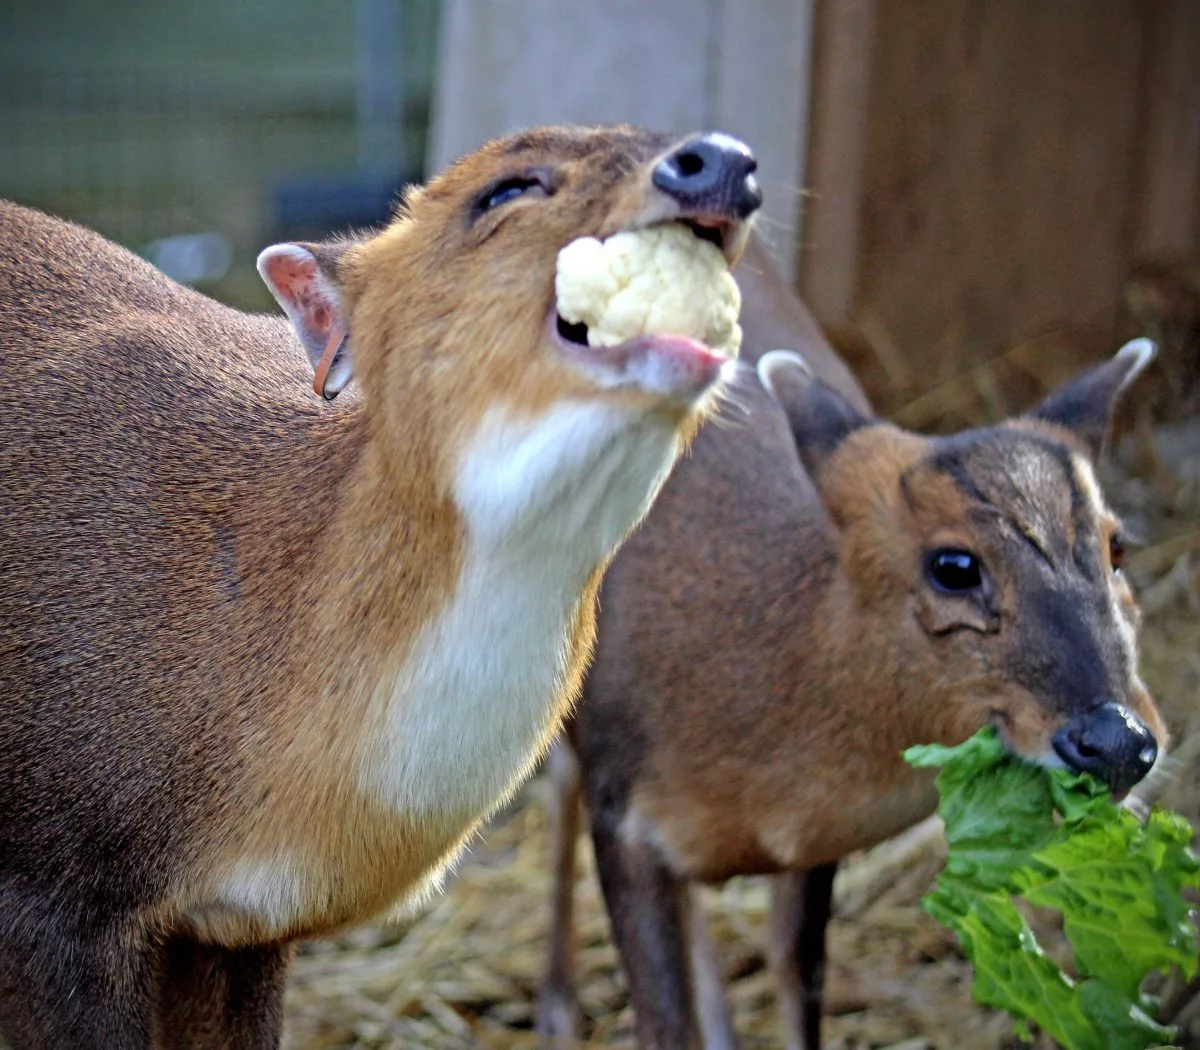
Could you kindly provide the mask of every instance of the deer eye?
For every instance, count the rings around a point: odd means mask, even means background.
[[[978,589],[982,586],[982,562],[977,556],[968,551],[950,548],[944,548],[932,551],[927,557],[926,564],[927,574],[935,589],[948,594],[960,594]]]
[[[482,214],[518,198],[535,189],[545,197],[546,189],[542,179],[534,175],[527,175],[506,178],[492,185],[478,197],[474,209],[477,214]]]
[[[1123,538],[1118,534],[1113,534],[1109,540],[1109,548],[1111,568],[1114,573],[1119,573],[1124,566],[1126,554],[1126,547]]]

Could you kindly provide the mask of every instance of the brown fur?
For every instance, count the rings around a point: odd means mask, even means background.
[[[689,437],[701,413],[626,389],[601,392],[567,367],[548,339],[557,252],[574,237],[681,217],[680,205],[650,185],[650,168],[672,141],[637,129],[553,129],[489,144],[408,197],[393,223],[378,235],[310,247],[324,280],[336,290],[360,389],[327,406],[310,393],[308,367],[283,319],[239,314],[171,282],[138,258],[86,230],[11,204],[0,204],[0,335],[7,353],[0,432],[0,524],[8,554],[0,617],[0,1025],[14,1047],[228,1045],[274,1046],[289,941],[375,916],[437,874],[484,815],[482,807],[450,796],[435,813],[399,814],[358,787],[360,764],[415,637],[447,607],[463,566],[464,524],[451,493],[460,458],[487,411],[504,407],[512,418],[532,418],[562,399],[632,401]],[[323,887],[283,928],[211,902],[238,863],[288,863]],[[577,691],[591,644],[602,558],[576,596],[559,695],[547,696],[543,750]],[[476,215],[473,203],[489,184],[534,169],[547,173],[554,192]],[[300,296],[320,327],[333,323],[314,286]],[[735,259],[745,235],[733,220],[726,251]]]
[[[921,438],[872,419],[863,396],[791,293],[749,252],[738,273],[745,297],[743,361],[779,346],[801,350],[828,391],[810,381],[781,392],[783,412],[749,371],[731,388],[722,418],[704,430],[639,532],[618,556],[602,589],[597,655],[567,734],[579,761],[601,878],[637,1013],[639,1046],[688,1047],[699,1038],[691,1002],[702,966],[681,977],[684,955],[671,937],[685,938],[686,883],[753,873],[819,872],[827,895],[834,863],[851,851],[871,846],[932,811],[931,779],[900,761],[903,748],[928,741],[958,743],[988,722],[996,725],[1014,750],[1040,759],[1064,720],[1106,690],[1142,717],[1165,748],[1166,727],[1136,673],[1136,606],[1124,577],[1112,574],[1107,544],[1118,523],[1101,499],[1088,460],[1098,427],[1072,427],[1029,418],[948,439]],[[557,846],[558,891],[541,1020],[546,1031],[567,1034],[574,1016],[568,937],[571,841]],[[961,547],[982,554],[996,592],[980,603],[935,594],[923,578],[922,553],[940,547]],[[816,1050],[794,959],[805,955],[803,907],[791,906],[780,964],[789,1047]],[[1106,419],[1120,376],[1095,394],[1097,418]],[[713,1048],[731,1039],[727,1021],[703,1026]],[[559,808],[568,811],[581,785],[564,774]],[[804,897],[804,876],[782,875],[781,894]],[[1081,610],[1078,622],[1061,620],[1061,602]],[[1054,565],[1049,576],[1033,545]],[[695,1008],[722,1014],[708,1001]]]

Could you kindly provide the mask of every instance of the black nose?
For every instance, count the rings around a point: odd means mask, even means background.
[[[1121,794],[1137,784],[1151,769],[1157,757],[1157,744],[1150,730],[1142,720],[1122,705],[1112,700],[1107,700],[1075,716],[1053,735],[1052,744],[1059,757],[1073,770],[1090,773],[1106,783],[1115,794]]]
[[[709,133],[689,140],[655,166],[652,177],[655,186],[671,196],[687,211],[744,219],[762,204],[762,195],[754,175],[758,163],[748,147],[732,137],[718,133]]]

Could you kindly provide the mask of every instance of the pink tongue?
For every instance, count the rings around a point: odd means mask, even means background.
[[[644,334],[627,340],[624,345],[633,352],[656,353],[680,358],[695,359],[707,362],[715,362],[718,368],[727,358],[721,353],[710,348],[696,339],[688,336],[672,334]]]
[[[668,398],[690,401],[710,387],[717,379],[728,358],[693,338],[675,334],[641,334],[616,345],[593,347],[568,338],[561,329],[559,315],[553,314],[548,318],[552,336],[566,354],[579,360],[604,367],[626,381],[631,381],[647,392],[656,392]]]
[[[640,335],[626,341],[620,348],[627,356],[626,367],[631,370],[638,369],[660,389],[682,395],[698,393],[714,383],[728,358],[692,338],[679,335]]]

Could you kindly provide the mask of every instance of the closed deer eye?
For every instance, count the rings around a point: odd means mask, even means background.
[[[476,215],[481,215],[534,191],[541,196],[547,196],[548,192],[543,178],[532,174],[505,178],[489,187],[478,196],[473,209]]]
[[[977,590],[983,586],[982,562],[977,556],[966,550],[951,548],[942,548],[930,552],[926,559],[926,573],[934,589],[947,594],[963,594]]]

